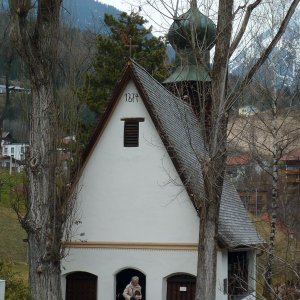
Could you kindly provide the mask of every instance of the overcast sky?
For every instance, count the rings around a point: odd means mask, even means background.
[[[145,19],[149,21],[147,24],[152,25],[153,27],[152,33],[157,36],[163,35],[166,34],[167,30],[172,22],[171,18],[166,18],[162,17],[160,13],[148,6],[143,5],[140,13]],[[96,1],[101,2],[106,4],[111,5],[122,11],[126,11],[124,12],[129,13],[132,11],[136,11],[135,12],[139,10],[139,5],[140,1],[138,0],[98,0]]]
[[[129,6],[128,1],[120,0],[98,0],[98,2],[101,2],[106,4],[111,5],[115,7],[120,10],[128,12],[130,11],[130,4]]]

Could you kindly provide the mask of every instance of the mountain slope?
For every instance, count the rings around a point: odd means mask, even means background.
[[[120,11],[113,6],[101,3],[94,0],[64,0],[63,3],[62,15],[65,20],[69,20],[71,24],[82,29],[93,28],[100,28],[101,32],[101,25],[103,24],[104,14],[110,14],[116,16],[120,14]]]
[[[121,12],[113,6],[101,3],[94,0],[63,0],[62,16],[65,22],[73,26],[77,27],[81,29],[93,28],[93,29],[97,28],[101,29],[101,25],[103,22],[104,13],[111,14],[116,17]],[[1,6],[5,9],[9,8],[8,7],[8,0],[0,0],[0,10]]]

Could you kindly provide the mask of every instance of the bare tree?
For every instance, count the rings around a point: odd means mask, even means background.
[[[37,1],[23,0],[9,0],[11,19],[10,37],[15,48],[27,67],[29,75],[32,93],[32,107],[30,127],[30,150],[28,154],[28,163],[27,167],[28,179],[28,188],[27,211],[25,216],[19,216],[20,220],[28,235],[29,273],[29,280],[33,299],[61,299],[61,268],[60,264],[63,233],[67,218],[69,206],[67,194],[67,181],[56,175],[58,163],[57,148],[59,137],[58,107],[55,80],[55,76],[57,69],[57,55],[59,35],[61,0],[41,0]]]
[[[26,67],[30,81],[31,89],[31,107],[27,109],[30,121],[30,148],[26,158],[27,179],[24,185],[27,196],[25,205],[27,210],[24,217],[19,203],[12,204],[28,236],[29,276],[32,299],[61,299],[61,260],[66,254],[62,242],[70,240],[72,233],[72,227],[76,221],[76,189],[70,188],[77,175],[78,166],[80,162],[80,155],[78,145],[75,140],[78,132],[78,114],[81,108],[77,96],[77,87],[83,71],[90,66],[91,58],[94,45],[86,41],[86,35],[69,27],[67,23],[60,25],[60,12],[62,5],[62,0],[43,0],[39,1],[19,0],[13,0],[9,2],[11,19],[10,36],[14,47],[20,56]]]
[[[240,84],[233,89],[229,89],[228,82],[228,76],[229,64],[231,57],[239,48],[247,30],[254,10],[264,9],[262,0],[244,1],[239,5],[233,0],[220,0],[217,7],[217,28],[215,41],[215,50],[211,71],[207,63],[203,62],[207,52],[211,46],[194,36],[197,29],[192,22],[189,30],[181,33],[194,52],[188,54],[195,58],[197,67],[205,68],[211,79],[211,87],[209,87],[211,96],[211,108],[202,110],[200,122],[204,128],[203,133],[207,153],[202,160],[202,173],[204,181],[204,196],[197,200],[200,208],[199,213],[200,220],[197,275],[196,299],[214,300],[216,295],[216,264],[218,229],[218,222],[220,205],[225,169],[227,130],[229,112],[245,87],[250,83],[253,77],[268,57],[281,38],[300,0],[290,1],[281,22],[272,38],[249,69]],[[179,1],[161,2],[145,1],[160,12],[162,5],[165,12],[164,17],[171,13],[175,22],[180,22],[177,10]],[[205,108],[203,94],[198,85],[198,106]],[[233,24],[238,14],[241,18],[240,24],[233,37]],[[206,1],[205,9],[213,8],[213,1]],[[191,7],[197,7],[196,0],[191,0]]]
[[[282,158],[291,148],[295,144],[300,141],[300,127],[298,126],[297,117],[294,112],[295,107],[292,103],[291,98],[281,90],[277,90],[273,85],[269,90],[266,86],[262,87],[261,84],[255,84],[255,91],[263,100],[265,105],[269,103],[269,109],[255,114],[257,115],[243,118],[236,122],[235,128],[231,133],[231,139],[234,134],[236,140],[245,146],[244,150],[251,154],[252,159],[271,177],[271,199],[270,203],[271,219],[270,225],[269,244],[266,254],[267,256],[264,274],[264,296],[268,299],[273,296],[272,280],[273,272],[273,261],[275,258],[275,247],[276,227],[278,219],[277,214],[279,205],[280,193],[280,184],[279,180],[280,164]],[[286,104],[284,108],[279,108],[282,101]],[[268,73],[274,74],[274,72],[268,70]]]
[[[280,197],[279,193],[280,189],[279,176],[280,166],[280,162],[284,154],[291,150],[291,147],[299,142],[300,138],[300,128],[297,121],[297,115],[295,108],[297,85],[295,73],[296,57],[293,58],[293,53],[297,53],[298,41],[298,37],[294,27],[283,40],[281,46],[276,48],[264,65],[262,69],[253,82],[248,88],[251,92],[253,99],[261,98],[256,104],[262,112],[258,112],[253,116],[242,118],[237,122],[235,127],[240,127],[237,141],[244,144],[253,157],[265,172],[269,174],[271,178],[271,216],[269,241],[269,245],[266,252],[267,256],[264,274],[264,290],[263,295],[270,300],[273,296],[272,280],[273,274],[273,262],[275,258],[275,243],[277,218]],[[270,19],[270,32],[275,28],[274,15]],[[267,157],[271,159],[266,163]],[[232,130],[231,135],[235,135]]]

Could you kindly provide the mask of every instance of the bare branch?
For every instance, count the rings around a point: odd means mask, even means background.
[[[233,14],[235,17],[237,15],[240,10],[244,10],[246,8],[246,4],[242,5],[239,5],[238,7]]]
[[[30,46],[31,42],[30,36],[28,31],[28,27],[27,16],[29,12],[32,8],[31,1],[27,0],[9,0],[9,4],[12,22],[10,32],[10,37],[14,44],[17,51],[20,55],[21,49],[24,54],[24,58],[27,63],[31,62],[34,56],[31,52]]]
[[[300,0],[294,0],[291,4],[288,11],[287,11],[286,15],[279,28],[277,33],[270,43],[269,45],[262,54],[258,60],[252,67],[241,83],[239,91],[236,93],[232,94],[228,102],[230,108],[234,102],[241,93],[245,86],[247,86],[252,79],[255,74],[258,70],[263,64],[266,60],[281,38],[285,31],[290,20],[294,13],[296,8],[299,4]]]
[[[233,53],[236,49],[242,38],[245,32],[253,10],[260,4],[261,4],[262,0],[256,0],[256,1],[248,6],[246,12],[245,16],[243,20],[242,26],[241,26],[240,30],[232,43],[230,47],[229,53],[229,57],[231,57]]]

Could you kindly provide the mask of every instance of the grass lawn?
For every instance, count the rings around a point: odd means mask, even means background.
[[[27,284],[28,282],[28,267],[27,263],[23,262],[14,262],[12,266],[12,271],[15,273],[17,278],[23,280],[23,282]]]
[[[12,204],[16,197],[13,191],[14,188],[19,187],[23,180],[22,174],[16,174],[10,175],[6,170],[0,169],[0,194],[1,192],[0,201],[0,260],[12,263],[12,271],[17,274],[17,276],[27,282],[28,274],[28,267],[26,263],[27,259],[27,244],[22,240],[26,238],[26,232],[22,228],[18,221],[16,213],[12,208]]]
[[[26,251],[27,246],[23,241],[26,237],[26,233],[22,228],[17,219],[16,213],[12,209],[0,206],[0,241],[1,239],[0,248],[0,259],[4,260],[8,260],[16,262],[26,262]]]

